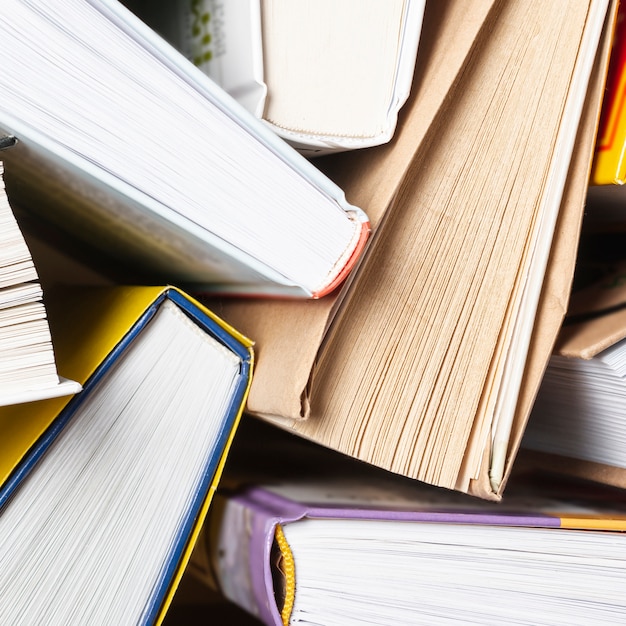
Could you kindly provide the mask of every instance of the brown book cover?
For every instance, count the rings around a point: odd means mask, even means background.
[[[375,234],[364,258],[344,289],[327,301],[303,303],[228,301],[210,305],[256,340],[258,361],[247,410],[314,441],[402,475],[499,500],[542,375],[567,307],[615,13],[613,8],[591,78],[579,127],[576,113],[570,121],[573,155],[560,156],[557,135],[577,59],[586,58],[589,73],[608,4],[590,4],[593,26],[589,31],[586,9],[571,15],[566,25],[555,13],[536,18],[546,5],[531,7],[524,3],[450,2],[427,6],[413,89],[393,141],[384,147],[329,158],[318,163],[345,190],[349,201],[360,202],[370,217]],[[512,423],[499,479],[490,482],[492,424],[488,416],[493,406],[514,327],[537,319],[530,329],[522,379],[510,385],[520,389],[508,416]],[[553,241],[548,241],[545,280],[538,282],[537,312],[515,319],[514,311],[521,301],[539,219],[533,209],[548,195],[557,210]],[[561,167],[561,198],[545,186],[546,178]],[[538,71],[549,86],[550,104],[533,100],[543,93],[536,82]],[[535,48],[550,38],[552,59],[548,65]],[[523,33],[526,22],[535,20],[537,32]],[[488,117],[477,116],[483,106],[489,109]],[[585,89],[576,109],[581,113]],[[551,98],[558,90],[563,100]]]

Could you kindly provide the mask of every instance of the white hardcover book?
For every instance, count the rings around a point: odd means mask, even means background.
[[[2,161],[0,164],[0,407],[73,394],[81,390],[80,383],[58,376],[54,349],[43,298],[43,292],[32,256],[14,214],[5,190]]]
[[[234,3],[221,0],[178,0],[158,5],[140,0],[129,0],[129,5],[170,42],[254,114],[262,118],[271,129],[301,152],[309,156],[373,146],[389,142],[395,130],[398,112],[408,97],[412,81],[425,6],[425,0],[314,0],[294,2],[287,0],[247,0]]]
[[[364,212],[348,203],[341,189],[258,120],[117,0],[61,0],[52,4],[44,0],[8,0],[0,5],[0,57],[7,69],[0,77],[0,128],[19,139],[6,163],[14,194],[22,208],[102,253],[108,264],[119,262],[121,277],[138,276],[151,282],[181,284],[193,291],[206,290],[230,293],[318,297],[333,290],[345,277],[362,251],[369,228]]]

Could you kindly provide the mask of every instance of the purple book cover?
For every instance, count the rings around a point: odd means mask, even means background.
[[[250,487],[225,497],[221,496],[226,504],[221,522],[217,548],[211,551],[215,556],[214,568],[217,573],[223,593],[233,601],[261,619],[264,623],[282,626],[283,622],[275,599],[274,580],[272,573],[272,556],[276,526],[289,524],[305,518],[379,520],[535,527],[561,527],[561,520],[558,515],[499,505],[468,498],[463,494],[445,491],[444,498],[437,497],[409,506],[408,501],[397,498],[391,503],[361,502],[348,506],[337,501],[306,504],[262,487]]]

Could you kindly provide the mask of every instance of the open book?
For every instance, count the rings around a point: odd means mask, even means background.
[[[378,145],[389,141],[396,127],[398,112],[408,97],[415,65],[425,4],[424,0],[251,0],[233,2],[214,2],[210,0],[179,0],[157,3],[147,0],[127,0],[127,4],[208,75],[253,113],[264,120],[275,132],[307,156]]]
[[[19,140],[6,160],[7,186],[22,210],[38,215],[47,230],[66,234],[79,255],[89,245],[86,256],[115,272],[116,279],[131,282],[170,282],[202,290],[317,298],[331,291],[344,279],[361,252],[369,230],[365,213],[347,203],[341,190],[116,0],[70,0],[54,6],[45,0],[9,0],[0,4],[0,17],[7,34],[0,39],[0,54],[7,69],[0,77],[0,128]]]
[[[608,3],[592,1],[569,9],[567,21],[554,4],[519,1],[494,4],[455,2],[427,5],[420,54],[411,96],[393,140],[384,146],[325,157],[316,160],[370,216],[375,234],[364,259],[334,300],[306,303],[222,302],[220,312],[258,342],[259,358],[248,404],[248,411],[324,445],[409,477],[490,498],[501,498],[540,381],[565,314],[572,279],[615,14],[612,4],[602,39]]]

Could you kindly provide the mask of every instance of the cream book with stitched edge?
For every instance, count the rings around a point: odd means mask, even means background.
[[[141,0],[128,0],[128,5],[208,75],[254,114],[264,120],[272,130],[304,154],[311,156],[378,145],[389,141],[395,131],[398,113],[409,95],[420,40],[425,0],[249,0],[234,2],[219,0],[180,0],[158,3]]]

